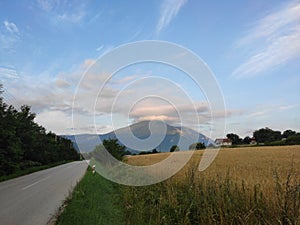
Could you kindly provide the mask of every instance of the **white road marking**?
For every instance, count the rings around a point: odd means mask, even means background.
[[[49,178],[50,177],[52,176],[48,176],[44,178],[29,185],[22,188],[22,190],[25,190],[43,181]]]

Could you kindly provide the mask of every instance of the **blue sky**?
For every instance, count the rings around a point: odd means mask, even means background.
[[[0,78],[5,90],[4,100],[18,107],[23,104],[29,104],[37,114],[36,122],[59,134],[71,133],[72,129],[71,115],[72,99],[81,76],[87,68],[95,63],[100,56],[121,45],[131,42],[146,40],[158,40],[172,42],[189,49],[202,58],[213,72],[223,93],[227,111],[218,117],[226,118],[227,124],[226,133],[234,132],[242,136],[251,135],[254,130],[264,127],[281,130],[290,129],[300,131],[300,106],[299,102],[300,92],[300,1],[255,0],[251,1],[227,1],[223,4],[218,1],[165,0],[143,1],[86,1],[38,0],[36,1],[0,1]],[[110,97],[122,89],[124,84],[149,74],[162,76],[182,85],[183,89],[188,90],[200,109],[205,108],[204,95],[190,82],[180,78],[182,74],[174,69],[152,64],[131,66],[115,77],[107,92]],[[114,114],[116,128],[134,121],[148,119],[155,114],[172,123],[174,114],[167,104],[149,99],[136,106],[131,115],[130,121],[120,105]],[[103,133],[113,129],[109,117],[109,110],[104,107],[98,109],[103,116],[97,120],[99,133]],[[87,124],[88,119],[81,119],[78,123],[80,128],[78,132],[86,133],[91,131],[93,124]],[[203,121],[203,125],[193,128],[207,134],[209,121]],[[180,105],[182,98],[166,88],[163,92],[177,97]],[[162,91],[160,84],[154,83],[151,87]],[[86,118],[91,114],[78,109]],[[182,103],[181,107],[188,111],[188,107]],[[136,86],[131,91],[139,91]],[[215,137],[223,134],[216,132]],[[122,105],[126,108],[127,101]],[[132,99],[127,98],[128,104]],[[98,82],[102,82],[100,77]]]

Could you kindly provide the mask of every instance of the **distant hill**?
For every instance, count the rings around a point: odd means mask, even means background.
[[[149,127],[150,121],[143,121],[131,125],[127,127],[121,128],[115,131],[110,132],[106,134],[99,135],[89,134],[82,134],[76,135],[76,142],[74,135],[64,135],[62,136],[69,139],[73,142],[76,149],[79,149],[79,145],[81,151],[88,152],[92,151],[96,145],[101,144],[102,140],[111,138],[112,139],[120,137],[127,142],[130,138],[131,132],[137,138],[146,140],[150,135],[153,137],[164,137],[160,144],[155,147],[158,151],[165,152],[169,152],[170,148],[174,145],[178,145],[181,150],[187,150],[192,143],[199,142],[203,142],[206,146],[214,142],[210,139],[204,135],[192,129],[185,127],[177,127],[166,124],[166,134],[162,133],[163,131],[154,125],[151,134]],[[137,153],[136,149],[132,148],[126,148],[133,153]],[[144,151],[148,151],[153,149],[143,149]],[[122,144],[122,141],[119,142]],[[179,144],[180,138],[181,140]]]

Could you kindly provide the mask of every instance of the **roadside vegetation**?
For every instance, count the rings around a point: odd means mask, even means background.
[[[68,224],[103,224],[158,225],[219,224],[277,224],[289,225],[300,224],[300,146],[266,146],[268,147],[232,148],[221,149],[216,159],[208,169],[200,173],[197,169],[199,161],[203,154],[203,150],[196,151],[189,163],[177,174],[166,181],[153,185],[141,187],[132,187],[115,184],[106,180],[96,173],[93,177],[92,171],[88,171],[84,178],[77,186],[64,212],[59,218],[57,224],[61,225]],[[134,165],[150,165],[165,159],[170,153],[132,156],[125,156],[124,162]],[[179,151],[173,154],[185,154]]]
[[[58,218],[56,222],[57,225],[75,225],[79,224],[86,225],[88,224],[97,225],[101,224],[106,225],[119,225],[124,224],[126,220],[123,207],[123,203],[121,193],[121,186],[109,181],[102,177],[97,173],[93,174],[90,166],[82,180],[78,183],[73,192],[69,198],[65,203],[67,206],[62,213]]]
[[[51,132],[47,132],[45,128],[39,125],[34,120],[36,115],[30,111],[30,107],[25,105],[18,110],[11,105],[7,105],[3,100],[2,95],[2,86],[0,83],[0,180],[3,180],[32,172],[49,167],[52,165],[60,164],[66,162],[80,159],[80,156],[73,146],[72,142],[69,140],[61,137]]]

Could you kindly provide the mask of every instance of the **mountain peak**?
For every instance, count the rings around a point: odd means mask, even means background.
[[[152,137],[156,140],[161,140],[161,143],[154,143],[157,150],[163,152],[168,152],[173,145],[178,145],[181,150],[188,150],[190,145],[196,142],[201,142],[207,145],[214,142],[208,138],[204,135],[190,128],[184,127],[173,126],[163,121],[157,120],[147,120],[134,123],[126,127],[121,128],[106,134],[99,135],[99,139],[94,137],[96,135],[91,134],[92,139],[88,137],[89,135],[84,135],[84,137],[78,138],[64,136],[70,139],[74,142],[80,140],[80,144],[79,146],[88,152],[93,150],[96,145],[100,144],[102,140],[109,139],[119,139],[120,143],[121,144],[125,145],[130,152],[139,152],[139,150],[126,146],[127,143],[133,143],[132,137],[139,139],[142,143],[142,141]],[[149,149],[146,147],[142,150],[144,151],[154,150],[153,149]],[[125,140],[125,144],[121,142]]]

